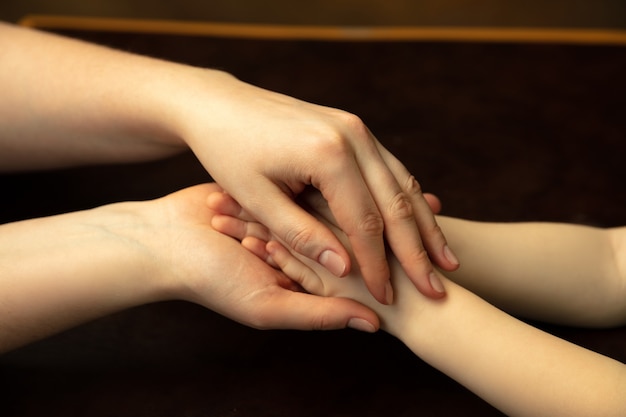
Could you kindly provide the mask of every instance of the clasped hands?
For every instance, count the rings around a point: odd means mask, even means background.
[[[187,124],[181,134],[215,180],[250,213],[295,251],[323,265],[336,276],[345,276],[351,270],[353,261],[342,244],[330,230],[294,203],[294,198],[310,185],[321,192],[340,228],[346,233],[367,288],[380,303],[389,304],[394,300],[385,251],[385,240],[397,257],[406,273],[422,294],[430,298],[440,298],[445,294],[430,260],[446,271],[458,268],[458,261],[448,246],[418,183],[399,160],[380,144],[364,123],[356,116],[344,111],[314,104],[246,84],[225,75],[227,79],[212,85],[209,93],[198,92],[200,98],[210,94],[222,105],[207,110],[202,102],[190,103],[185,112],[185,120],[199,120],[209,111],[214,122],[208,128],[201,123]],[[219,141],[210,143],[205,138],[220,137]]]

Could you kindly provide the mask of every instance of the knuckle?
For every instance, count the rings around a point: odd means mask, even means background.
[[[368,128],[359,116],[342,110],[333,110],[333,116],[336,122],[329,125],[329,129],[325,133],[320,136],[324,138],[319,144],[329,150],[334,151],[331,153],[342,155],[351,154],[353,150],[350,142],[350,138],[355,139],[369,139]]]
[[[409,175],[405,184],[405,189],[407,194],[413,196],[422,194],[422,188],[420,184],[417,180],[413,175]]]
[[[430,264],[430,259],[427,252],[424,248],[417,248],[408,256],[408,265],[410,266],[419,265]]]
[[[434,223],[431,227],[429,231],[426,233],[432,236],[436,235],[440,235],[443,236],[443,232],[440,226],[436,223]]]
[[[351,130],[360,133],[368,131],[365,124],[360,117],[354,114],[349,112],[341,111],[339,114],[339,118],[343,124]]]
[[[326,161],[326,163],[331,163],[336,162],[343,164],[345,160],[352,157],[353,150],[345,136],[343,136],[339,131],[331,131],[320,136],[315,145],[313,151],[314,153],[323,157]]]
[[[429,226],[427,230],[422,231],[421,234],[423,237],[424,244],[431,249],[441,243],[442,241],[445,242],[445,239],[443,231],[437,223],[433,223],[433,224]]]
[[[305,249],[310,245],[314,238],[314,234],[312,230],[308,228],[302,228],[297,230],[293,229],[286,234],[285,238],[285,242],[298,253],[304,253]]]
[[[376,151],[376,146],[371,133],[367,126],[359,116],[349,113],[344,113],[344,124],[348,130],[351,138],[356,141],[356,145],[360,148],[365,148],[371,151]]]
[[[359,221],[357,227],[358,233],[369,236],[380,235],[384,232],[384,222],[382,218],[379,213],[375,212],[370,212],[364,214]]]
[[[413,218],[413,207],[410,198],[404,192],[400,191],[394,196],[390,202],[388,209],[388,214],[392,220],[404,220]]]
[[[313,318],[313,319],[311,323],[311,329],[316,331],[321,330],[326,330],[330,329],[332,323],[331,322],[328,317],[324,314],[320,314]]]

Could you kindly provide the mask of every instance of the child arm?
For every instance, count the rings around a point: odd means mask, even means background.
[[[438,221],[460,259],[462,266],[458,271],[447,274],[449,278],[508,312],[528,318],[570,325],[601,327],[626,324],[626,227],[606,229],[570,224],[544,223],[484,223],[439,216]]]
[[[619,362],[556,337],[531,326],[502,311],[454,282],[442,277],[448,295],[442,300],[427,299],[411,286],[397,260],[391,256],[392,279],[397,296],[393,305],[385,306],[376,302],[367,291],[357,270],[341,280],[332,276],[315,264],[289,252],[278,241],[262,242],[269,237],[266,230],[241,216],[240,207],[229,200],[230,208],[221,212],[227,216],[216,216],[217,229],[244,240],[244,244],[259,256],[266,258],[310,292],[320,295],[351,298],[373,309],[380,316],[381,328],[394,335],[409,347],[416,355],[456,380],[507,414],[525,416],[626,416],[626,367]],[[332,226],[333,218],[319,201],[313,201],[313,208],[323,213],[317,217]],[[560,237],[572,233],[579,238],[579,230],[570,229]],[[477,227],[472,232],[480,231],[480,224],[466,223],[467,227]],[[491,280],[498,278],[498,269],[489,272]],[[346,238],[339,229],[332,228],[344,242]],[[443,222],[449,231],[456,226],[451,222]],[[598,271],[599,275],[613,268]],[[480,277],[481,268],[474,271]],[[504,231],[512,232],[507,226]],[[482,261],[489,265],[483,256]]]
[[[508,415],[531,416],[622,416],[626,414],[626,367],[621,363],[556,337],[531,326],[503,312],[454,282],[443,279],[447,294],[444,300],[428,300],[411,287],[395,259],[391,259],[392,279],[397,295],[396,301],[391,307],[374,303],[356,274],[337,280],[310,262],[304,268],[304,259],[297,260],[275,241],[267,245],[272,260],[308,290],[329,295],[352,298],[372,308],[381,317],[381,328],[396,336],[418,356],[457,381]]]

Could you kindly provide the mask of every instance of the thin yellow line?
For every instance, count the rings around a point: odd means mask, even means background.
[[[341,26],[272,25],[201,22],[166,20],[128,19],[58,16],[33,15],[20,20],[20,24],[24,26],[45,29],[63,29],[172,34],[181,35],[200,35],[237,38],[317,40],[338,41],[419,41],[546,43],[626,45],[626,30],[526,28],[517,28],[495,27],[491,28],[467,27],[418,27],[372,26],[363,27]]]

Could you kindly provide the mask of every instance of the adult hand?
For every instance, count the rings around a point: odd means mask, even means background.
[[[345,112],[311,104],[248,85],[223,72],[197,68],[125,53],[52,35],[0,24],[0,47],[9,65],[0,70],[0,76],[7,80],[0,106],[3,146],[0,155],[1,169],[34,169],[146,160],[173,155],[190,146],[211,174],[251,213],[297,251],[323,264],[337,275],[345,275],[351,268],[350,258],[338,239],[324,226],[293,203],[292,198],[308,185],[313,185],[323,193],[340,225],[347,234],[368,287],[379,301],[391,302],[392,295],[383,241],[383,232],[407,273],[422,292],[434,297],[442,296],[429,284],[433,269],[424,246],[433,260],[444,269],[454,269],[457,265],[422,195],[418,184],[401,163],[383,148],[359,119]]]
[[[320,263],[337,276],[345,276],[351,268],[350,257],[338,239],[321,223],[294,203],[293,198],[309,185],[319,189],[328,203],[341,229],[345,231],[354,250],[356,259],[368,288],[378,301],[389,304],[393,298],[385,252],[384,236],[411,279],[423,294],[435,298],[443,296],[443,288],[434,273],[430,258],[443,269],[452,270],[458,266],[458,262],[448,247],[418,183],[398,159],[384,148],[357,116],[339,110],[312,104],[245,84],[224,74],[222,81],[209,83],[203,89],[197,86],[194,96],[184,113],[186,124],[182,135],[211,174],[246,210],[296,251]]]
[[[136,306],[164,300],[181,299],[198,303],[241,323],[257,328],[330,329],[349,327],[367,331],[376,331],[380,322],[374,312],[352,300],[337,298],[324,298],[305,293],[281,272],[272,268],[242,247],[237,241],[214,230],[210,224],[214,213],[206,208],[208,194],[222,191],[214,184],[193,187],[153,201],[117,203],[87,210],[0,225],[0,269],[4,272],[0,284],[0,353],[97,318]]]
[[[143,216],[148,219],[150,238],[144,241],[156,265],[153,266],[157,280],[173,282],[174,293],[169,296],[195,302],[243,324],[260,329],[279,329],[323,330],[349,327],[371,332],[378,329],[379,321],[375,313],[357,302],[341,298],[324,298],[302,292],[293,281],[246,250],[237,241],[214,230],[210,225],[214,212],[207,209],[206,202],[208,195],[221,189],[215,184],[205,184],[186,189],[152,202],[137,204],[150,204],[151,208],[142,210]]]

